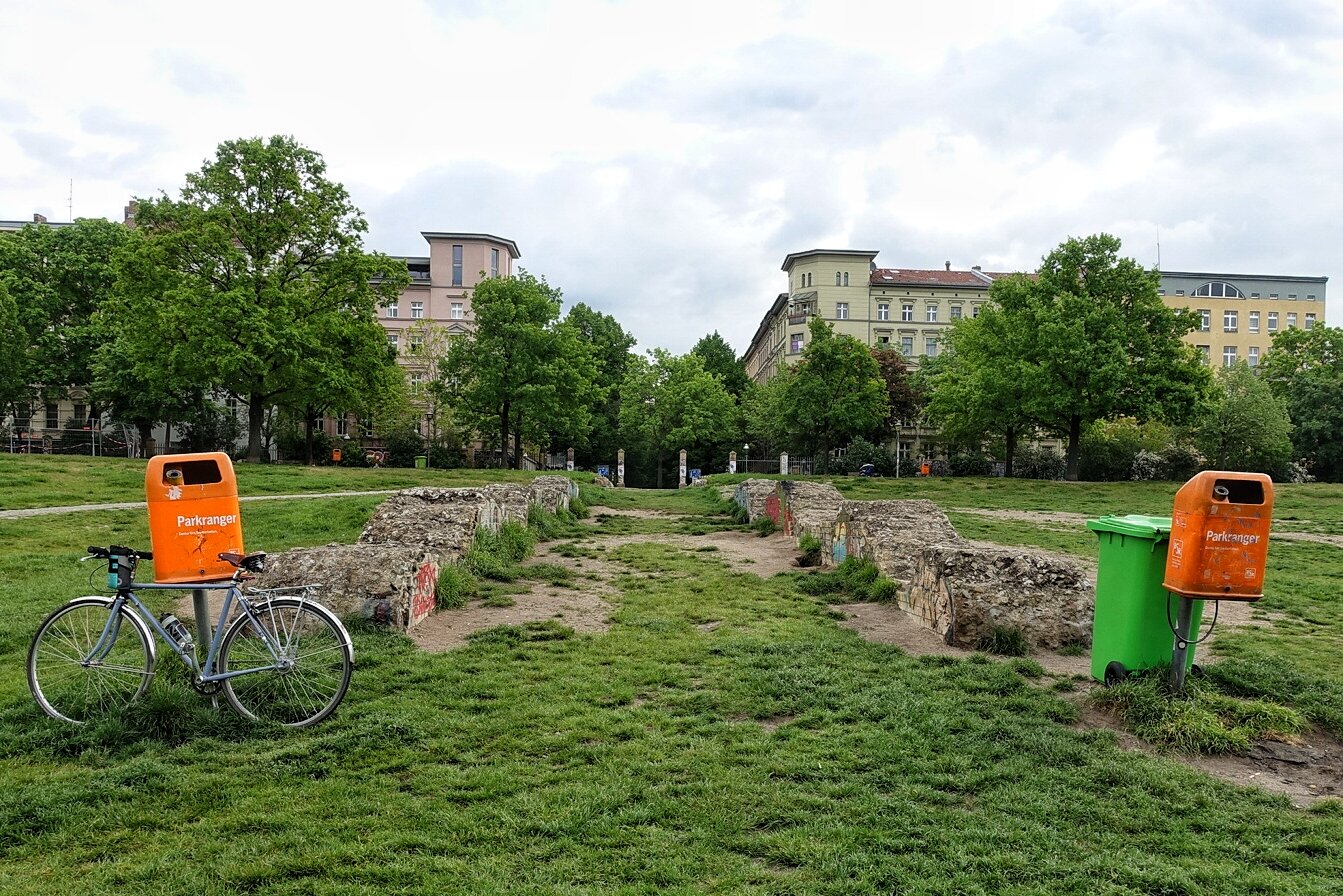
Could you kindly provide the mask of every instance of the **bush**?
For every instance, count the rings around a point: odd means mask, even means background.
[[[817,538],[809,533],[804,533],[799,539],[799,549],[803,552],[799,558],[799,566],[806,567],[813,567],[821,565],[822,553],[822,544]]]
[[[752,526],[759,537],[766,537],[775,533],[778,529],[777,525],[770,517],[761,515]]]
[[[386,466],[408,468],[414,466],[416,456],[425,454],[425,445],[424,440],[416,430],[410,427],[406,427],[394,431],[385,438]]]
[[[461,564],[455,563],[441,567],[436,589],[436,609],[454,609],[462,607],[478,593],[478,583],[472,574]]]
[[[341,458],[337,465],[342,467],[355,468],[366,468],[371,467],[372,463],[368,457],[368,452],[360,445],[351,441],[342,443],[339,449],[341,453]]]
[[[895,471],[895,460],[893,455],[883,447],[860,437],[852,441],[843,460],[844,470],[850,473],[857,473],[865,464],[872,464],[877,474],[883,476],[893,475]]]
[[[465,452],[458,446],[442,443],[431,444],[426,453],[430,467],[440,469],[451,469],[464,467],[466,462]]]
[[[1047,480],[1063,480],[1066,470],[1066,463],[1064,457],[1048,447],[1036,447],[1027,445],[1019,448],[1014,459],[1013,474],[1015,478]]]
[[[921,471],[919,462],[911,458],[906,457],[900,460],[898,466],[899,476],[904,477],[911,478],[919,476]]]
[[[950,475],[959,477],[970,476],[989,476],[992,470],[992,460],[981,453],[971,452],[954,454],[949,461]]]

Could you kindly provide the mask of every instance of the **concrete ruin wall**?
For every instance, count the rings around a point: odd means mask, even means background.
[[[538,476],[528,484],[529,500],[548,512],[553,513],[569,509],[571,499],[578,494],[577,484],[567,477],[554,475]]]
[[[281,588],[317,583],[321,586],[312,595],[340,616],[359,615],[402,631],[414,627],[434,610],[440,563],[438,553],[432,548],[410,545],[363,544],[349,545],[332,544],[320,547],[295,549],[268,555],[266,571],[253,582],[254,589]]]
[[[966,542],[928,546],[918,553],[911,584],[901,591],[898,602],[902,609],[944,637],[949,644],[971,648],[995,626],[1020,630],[1035,647],[1055,649],[1068,645],[1089,644],[1094,610],[1094,572],[1080,560],[1047,552]]]
[[[524,485],[497,484],[478,488],[438,488],[420,487],[403,490],[391,496],[379,506],[359,537],[359,544],[403,544],[428,546],[436,551],[442,563],[452,562],[464,555],[469,548],[478,528],[496,532],[506,521],[526,525],[530,494]]]
[[[802,535],[809,534],[824,543],[830,539],[836,517],[845,502],[841,493],[832,484],[782,480],[775,483],[776,487],[773,494],[766,499],[765,512],[783,533],[800,539]]]
[[[768,499],[775,491],[778,485],[778,481],[769,479],[748,479],[738,484],[732,496],[733,500],[741,507],[747,511],[749,523],[754,523],[766,514],[766,504]]]
[[[915,563],[923,548],[936,544],[955,544],[963,541],[943,511],[934,502],[924,499],[874,501],[844,501],[823,541],[823,565],[839,565],[848,555],[872,562],[884,576],[905,585],[913,578]]]

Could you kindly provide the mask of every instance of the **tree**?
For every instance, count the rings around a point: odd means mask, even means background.
[[[403,262],[361,251],[367,224],[341,184],[327,180],[323,157],[288,137],[226,141],[198,172],[188,174],[180,199],[138,200],[136,223],[147,238],[133,242],[122,287],[129,303],[157,325],[142,336],[158,345],[156,378],[185,380],[225,390],[248,407],[248,461],[260,460],[263,421],[270,406],[309,403],[328,383],[339,393],[350,385],[340,372],[359,356],[358,366],[375,357],[386,358],[384,335],[374,326],[377,306],[398,295],[410,279]]]
[[[978,450],[991,437],[1002,437],[1005,448],[1005,475],[1012,476],[1018,437],[1034,430],[1036,422],[1032,415],[1032,404],[1038,388],[1034,381],[1038,370],[1030,358],[1033,338],[1024,316],[1012,316],[996,305],[984,305],[978,317],[963,318],[952,325],[944,338],[945,349],[938,357],[924,360],[918,375],[929,395],[927,409],[930,420],[938,425],[945,440]]]
[[[712,334],[704,336],[692,347],[691,352],[701,358],[705,370],[717,376],[731,396],[739,402],[749,382],[744,366],[725,339],[715,330]]]
[[[28,392],[28,383],[25,377],[27,346],[26,334],[20,327],[17,306],[4,284],[0,280],[0,333],[9,334],[7,338],[0,340],[0,414],[25,400]]]
[[[879,433],[890,414],[886,382],[882,379],[877,362],[864,344],[849,336],[836,335],[830,325],[819,317],[813,317],[809,325],[810,339],[799,362],[787,380],[784,403],[775,409],[783,416],[774,424],[786,434],[790,447],[812,453],[822,468],[826,467],[831,449],[843,445],[856,436],[873,436]]]
[[[684,449],[690,458],[705,457],[705,451],[722,442],[736,431],[736,410],[734,401],[719,379],[704,369],[702,358],[694,353],[676,357],[663,349],[653,349],[647,358],[637,357],[632,361],[620,389],[620,411],[621,435],[627,444],[652,456],[656,464],[657,487],[662,485],[662,460],[665,455]]]
[[[1262,472],[1281,480],[1292,457],[1291,425],[1285,400],[1274,397],[1268,383],[1258,377],[1244,361],[1219,371],[1216,380],[1217,391],[1206,418],[1198,425],[1194,439],[1211,469]]]
[[[878,371],[885,385],[888,402],[888,414],[883,426],[884,435],[895,435],[901,421],[917,418],[923,407],[925,397],[911,375],[904,357],[898,352],[890,348],[873,347],[870,354],[877,363]]]
[[[549,432],[585,433],[590,423],[589,410],[597,393],[596,366],[588,346],[581,341],[575,328],[560,321],[561,292],[523,270],[513,277],[484,279],[475,289],[472,302],[476,323],[476,332],[453,341],[436,387],[485,427],[491,420],[499,439],[502,466],[521,467],[522,442],[526,439],[549,442]],[[517,436],[517,451],[511,451],[512,436]]]
[[[565,318],[566,323],[573,328],[579,340],[587,346],[595,364],[595,388],[592,393],[593,405],[588,409],[592,427],[586,435],[563,433],[556,434],[570,443],[567,447],[575,447],[576,464],[590,468],[599,463],[612,463],[619,448],[619,428],[620,386],[633,357],[630,351],[635,342],[634,337],[626,332],[613,316],[596,311],[584,303],[578,303],[571,308]]]
[[[1293,427],[1292,439],[1295,454],[1309,461],[1313,475],[1325,481],[1343,481],[1343,328],[1317,326],[1309,330],[1291,328],[1277,335],[1260,368],[1260,374],[1276,397],[1285,402]]]
[[[1103,234],[1068,240],[1046,256],[1035,279],[1020,275],[995,281],[988,294],[1008,318],[1011,331],[1030,335],[1025,359],[1030,365],[1031,396],[1027,405],[1032,417],[1067,439],[1066,477],[1078,479],[1078,451],[1082,429],[1092,421],[1120,415],[1178,423],[1193,421],[1206,403],[1211,375],[1194,348],[1181,339],[1198,324],[1197,312],[1167,308],[1158,296],[1159,273],[1142,269],[1135,261],[1117,256],[1122,243],[1113,236]]]
[[[71,225],[60,228],[30,223],[17,232],[0,237],[0,283],[7,288],[16,305],[19,329],[12,332],[27,344],[17,375],[29,386],[40,386],[46,397],[67,397],[72,389],[87,389],[93,380],[93,357],[107,335],[96,310],[112,293],[114,282],[113,258],[129,236],[126,227],[101,219],[79,219]]]

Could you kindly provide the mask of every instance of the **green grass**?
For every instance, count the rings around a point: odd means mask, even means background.
[[[22,653],[42,614],[82,588],[87,569],[74,562],[85,543],[144,542],[143,512],[125,510],[0,523],[0,893],[77,895],[122,892],[233,894],[515,893],[974,894],[1336,893],[1343,874],[1343,808],[1329,802],[1308,813],[1262,791],[1234,788],[1170,760],[1122,751],[1109,733],[1072,728],[1078,710],[1028,662],[908,656],[836,626],[822,598],[799,594],[790,575],[763,580],[731,569],[719,554],[639,542],[604,551],[622,570],[610,632],[580,636],[557,620],[491,629],[448,654],[421,653],[403,636],[353,625],[357,665],[350,693],[332,720],[304,732],[261,730],[213,712],[166,674],[128,721],[74,731],[41,718],[22,683]],[[376,499],[251,504],[246,519],[248,538],[272,549],[353,538]],[[1335,586],[1313,597],[1275,597],[1285,613],[1339,606]],[[1301,657],[1300,665],[1318,677],[1330,674]],[[1282,571],[1306,582],[1305,568]]]

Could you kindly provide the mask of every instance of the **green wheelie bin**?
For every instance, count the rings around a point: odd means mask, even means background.
[[[1088,520],[1086,526],[1099,537],[1099,560],[1096,585],[1091,671],[1093,678],[1112,685],[1133,672],[1146,670],[1171,661],[1175,638],[1174,629],[1181,598],[1163,587],[1172,522],[1172,517],[1129,515]],[[1197,633],[1201,621],[1204,601],[1194,601],[1190,631]],[[1192,667],[1194,651],[1191,643],[1186,662]]]

